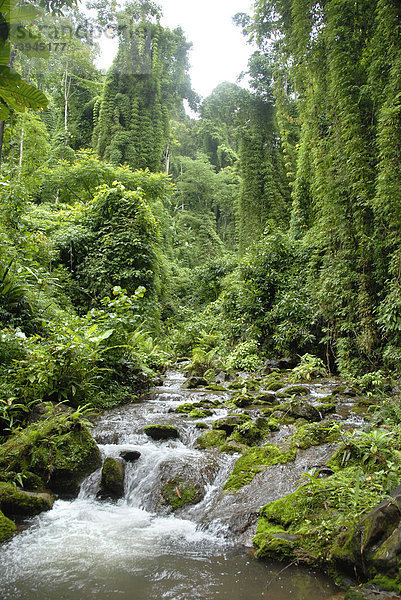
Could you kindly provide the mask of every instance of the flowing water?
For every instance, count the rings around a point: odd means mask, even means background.
[[[179,404],[206,398],[216,403],[228,396],[223,392],[190,391],[182,389],[183,375],[171,371],[161,387],[156,388],[147,401],[117,409],[103,415],[92,431],[104,457],[119,457],[122,451],[135,450],[141,453],[139,460],[126,466],[124,498],[114,502],[97,499],[100,477],[100,470],[90,476],[82,485],[79,497],[72,501],[57,500],[52,510],[31,520],[24,531],[2,546],[0,552],[0,600],[162,600],[207,600],[211,599],[250,600],[262,598],[268,600],[322,600],[337,597],[338,591],[328,578],[307,569],[257,561],[242,544],[253,536],[258,507],[269,500],[260,491],[278,497],[277,485],[270,490],[263,476],[238,497],[223,494],[221,488],[237,457],[212,451],[203,452],[195,449],[195,441],[200,432],[188,416],[179,415],[172,410]],[[180,473],[196,479],[203,490],[203,499],[196,505],[184,508],[174,514],[162,500],[160,489],[163,483]],[[179,428],[181,439],[157,442],[142,433],[145,426],[154,423],[173,424]],[[293,485],[299,473],[325,457],[325,450],[320,457],[315,450],[298,458],[293,467],[295,477],[284,476],[285,485]],[[212,416],[202,420],[208,423],[227,414],[227,409],[215,406]],[[280,496],[288,492],[283,487]]]

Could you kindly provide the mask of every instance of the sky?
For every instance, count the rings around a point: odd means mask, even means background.
[[[158,0],[157,4],[162,5],[163,13],[162,25],[172,28],[181,26],[188,40],[193,43],[193,48],[190,52],[191,74],[192,85],[194,90],[203,97],[208,96],[217,85],[223,81],[236,82],[238,75],[246,69],[248,59],[251,53],[251,48],[247,43],[241,32],[241,28],[235,26],[232,21],[232,17],[238,12],[252,13],[253,0],[201,0],[197,2],[190,0]],[[111,64],[115,51],[115,44],[111,42],[102,45],[102,57],[99,65],[103,68],[108,68]]]

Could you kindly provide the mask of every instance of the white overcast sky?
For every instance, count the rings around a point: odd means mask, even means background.
[[[158,4],[162,6],[163,12],[162,24],[171,28],[181,26],[185,33],[188,41],[193,42],[193,48],[190,53],[192,87],[202,96],[206,97],[222,81],[236,82],[237,77],[246,68],[251,49],[242,35],[241,30],[233,24],[232,17],[238,12],[252,13],[253,0],[203,0],[196,2],[192,0],[159,0]],[[112,62],[114,51],[111,43],[106,45],[102,44],[103,51],[101,60],[98,65],[104,68],[108,68]]]

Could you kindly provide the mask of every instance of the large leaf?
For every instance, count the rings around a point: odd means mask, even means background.
[[[0,97],[8,108],[13,110],[22,111],[26,108],[30,108],[35,110],[48,108],[48,101],[45,95],[39,90],[22,79],[20,75],[8,67],[0,66]]]

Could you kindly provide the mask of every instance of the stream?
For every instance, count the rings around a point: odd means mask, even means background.
[[[221,453],[213,449],[202,451],[195,448],[196,439],[202,432],[188,415],[173,412],[179,404],[207,399],[217,402],[228,398],[228,393],[183,389],[184,377],[179,371],[167,372],[162,385],[155,388],[145,401],[107,411],[94,425],[92,433],[104,457],[119,457],[122,451],[139,451],[140,459],[126,465],[124,497],[117,501],[97,499],[101,474],[100,469],[83,482],[78,499],[69,501],[58,500],[51,511],[29,520],[23,531],[1,547],[0,562],[0,600],[153,600],[165,599],[184,600],[250,600],[262,598],[268,600],[320,600],[340,598],[338,588],[323,574],[304,568],[254,560],[250,546],[255,531],[257,511],[260,506],[293,490],[302,472],[327,460],[331,449],[323,446],[302,451],[292,465],[277,465],[259,474],[252,483],[235,494],[223,494],[222,488],[238,456]],[[185,506],[174,512],[163,500],[160,492],[161,486],[179,474],[196,478],[203,491],[202,498],[197,504]],[[155,441],[143,434],[144,427],[154,423],[175,425],[180,431],[180,439]],[[199,420],[210,426],[213,421],[228,414],[228,408],[216,406],[212,415]],[[317,387],[310,392],[317,397],[326,394]]]

